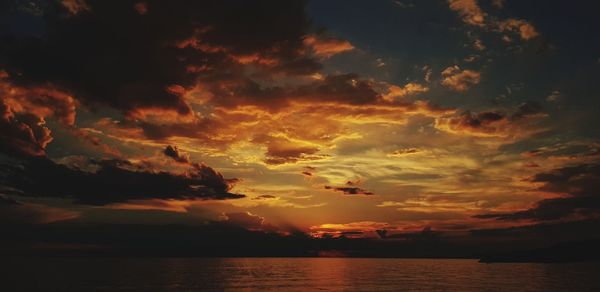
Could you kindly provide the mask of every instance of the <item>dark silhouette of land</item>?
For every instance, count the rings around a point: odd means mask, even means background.
[[[600,254],[596,248],[600,242],[599,236],[594,232],[600,225],[600,221],[584,221],[502,229],[473,230],[467,234],[459,235],[425,229],[421,232],[398,234],[380,232],[381,238],[348,238],[344,236],[332,238],[313,238],[301,232],[284,235],[273,232],[253,231],[229,224],[214,222],[203,225],[143,225],[121,224],[97,224],[67,221],[58,223],[40,224],[1,225],[0,256],[114,256],[137,257],[388,257],[411,258],[468,258],[479,259],[483,262],[566,262],[600,260]]]
[[[504,262],[531,262],[550,263],[571,262],[600,261],[600,252],[598,248],[600,245],[600,241],[596,240],[589,240],[591,241],[571,242],[567,242],[558,244],[548,247],[529,250],[524,250],[508,252],[491,253],[481,256],[480,261],[485,263]]]

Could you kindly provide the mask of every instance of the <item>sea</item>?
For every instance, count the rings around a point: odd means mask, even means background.
[[[535,263],[496,263],[488,264],[469,259],[412,259],[378,258],[125,258],[21,257],[0,258],[0,291],[243,291],[511,291],[600,291],[600,262],[547,264]]]

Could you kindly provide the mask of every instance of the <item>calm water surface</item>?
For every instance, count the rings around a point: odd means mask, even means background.
[[[473,260],[314,258],[230,258],[222,259],[190,258],[10,258],[1,260],[0,291],[216,291],[261,291],[270,290],[293,291],[600,291],[600,263],[554,264],[483,264]]]

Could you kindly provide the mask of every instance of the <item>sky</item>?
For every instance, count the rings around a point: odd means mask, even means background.
[[[301,1],[187,1],[13,0],[0,3],[0,219],[11,224],[49,224],[59,222],[162,225],[166,224],[201,225],[216,221],[255,231],[288,234],[300,231],[313,237],[340,236],[372,238],[431,231],[461,234],[469,231],[598,220],[600,204],[600,26],[594,1],[491,0]]]

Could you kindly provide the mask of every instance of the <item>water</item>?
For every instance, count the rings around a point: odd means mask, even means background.
[[[600,291],[600,263],[548,264],[483,264],[473,260],[318,258],[99,258],[1,258],[0,290],[5,291],[194,291],[202,290],[215,291],[261,291],[270,290],[293,291]]]

